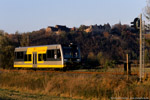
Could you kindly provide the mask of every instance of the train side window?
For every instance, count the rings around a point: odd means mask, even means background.
[[[15,52],[15,55],[16,59],[24,59],[23,52]]]
[[[38,61],[46,61],[46,54],[38,54]]]
[[[24,61],[31,61],[31,54],[25,54],[24,59]]]
[[[61,54],[59,49],[57,49],[57,58],[60,59],[61,58]]]
[[[47,50],[47,58],[54,58],[54,50]]]
[[[28,61],[31,61],[31,54],[28,54]]]
[[[27,61],[27,55],[25,53],[24,60],[25,61]]]
[[[46,61],[46,54],[43,54],[43,60]]]
[[[54,49],[50,50],[47,50],[47,60],[50,61],[60,61],[61,60],[61,56],[60,49]]]
[[[43,59],[42,54],[38,54],[38,61],[42,61]]]

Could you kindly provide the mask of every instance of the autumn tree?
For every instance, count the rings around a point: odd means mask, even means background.
[[[30,45],[29,42],[29,33],[23,33],[21,37],[20,46],[24,47],[25,46],[29,46]]]
[[[0,67],[5,69],[6,68],[12,68],[13,64],[14,56],[14,47],[9,40],[6,34],[7,33],[5,33],[1,31],[0,34]]]

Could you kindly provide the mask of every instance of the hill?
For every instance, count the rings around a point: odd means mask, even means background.
[[[1,52],[0,56],[1,58],[1,62],[4,62],[7,58],[10,63],[11,64],[5,63],[1,66],[11,66],[13,61],[13,51],[15,47],[24,46],[34,46],[39,45],[56,44],[60,43],[61,44],[67,44],[72,43],[80,45],[82,57],[82,61],[95,66],[100,65],[102,66],[112,64],[110,63],[115,62],[121,60],[125,60],[125,54],[128,53],[130,57],[130,59],[138,59],[139,53],[139,41],[138,43],[139,36],[138,34],[134,29],[127,25],[121,25],[121,23],[111,26],[109,24],[101,25],[92,25],[90,26],[82,25],[78,28],[72,27],[74,28],[69,28],[65,26],[59,25],[54,26],[56,27],[49,26],[45,28],[35,31],[24,33],[20,33],[16,32],[15,34],[10,34],[3,32],[5,31],[0,31],[0,38],[2,42],[0,43],[1,47]],[[149,45],[149,42],[146,43]],[[149,52],[149,49],[146,50]]]

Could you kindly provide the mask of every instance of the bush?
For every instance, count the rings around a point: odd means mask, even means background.
[[[14,47],[11,43],[11,42],[8,38],[7,36],[3,35],[0,36],[0,42],[1,40],[0,45],[0,66],[5,69],[6,68],[13,68],[14,53]]]
[[[93,69],[93,66],[98,66],[99,64],[97,58],[94,54],[95,53],[91,52],[89,53],[87,59],[88,57],[87,63],[88,61],[88,65],[90,65]]]

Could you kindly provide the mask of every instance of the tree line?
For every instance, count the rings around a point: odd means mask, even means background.
[[[72,43],[77,44],[79,45],[81,49],[82,59],[83,63],[87,66],[93,67],[98,66],[114,66],[115,63],[121,60],[125,60],[126,58],[125,56],[127,52],[130,56],[130,59],[137,60],[139,56],[139,35],[134,29],[127,25],[123,25],[120,23],[114,25],[109,28],[103,29],[99,32],[93,31],[89,32],[85,32],[86,27],[82,25],[77,29],[76,30],[72,30],[68,32],[62,31],[59,35],[54,32],[47,33],[45,29],[41,29],[37,31],[22,33],[17,32],[14,34],[9,34],[1,30],[0,33],[0,67],[5,68],[12,68],[13,64],[14,56],[14,51],[15,47],[34,46],[40,45],[61,44],[67,44]],[[146,42],[147,45],[150,45],[150,40],[147,39]],[[147,46],[146,49],[147,54],[150,51]],[[150,58],[148,55],[146,59]]]

